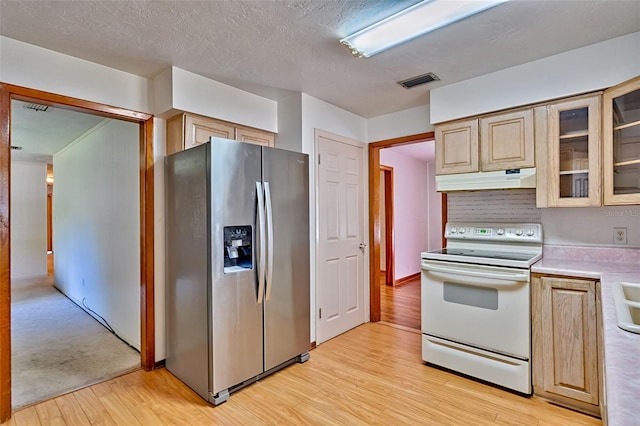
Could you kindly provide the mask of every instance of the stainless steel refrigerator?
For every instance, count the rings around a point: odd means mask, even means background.
[[[166,321],[167,341],[166,368],[205,399],[214,404],[226,401],[231,392],[291,363],[307,361],[310,344],[310,300],[308,155],[217,138],[212,138],[210,142],[166,157]]]

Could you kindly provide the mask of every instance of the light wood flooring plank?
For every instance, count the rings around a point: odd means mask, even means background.
[[[289,396],[284,394],[273,388],[273,382],[266,386],[261,382],[253,384],[253,389],[249,388],[244,389],[236,393],[233,397],[235,403],[246,408],[250,412],[263,424],[275,423],[276,424],[305,424],[305,419],[296,412],[293,407],[299,404],[300,400],[296,397],[295,402],[289,399]]]
[[[311,359],[303,364],[295,364],[232,394],[228,402],[213,407],[164,368],[151,372],[138,371],[14,413],[13,425],[59,424],[194,425],[220,424],[225,425],[400,425],[448,424],[453,425],[600,425],[598,419],[552,405],[538,398],[526,397],[443,370],[427,366],[421,360],[421,336],[417,333],[379,324],[365,324],[319,346],[311,352]]]
[[[127,384],[124,378],[120,377],[115,378],[107,381],[106,384],[110,388],[111,392],[117,394],[119,398],[123,405],[128,408],[132,408],[140,405],[144,403],[144,399]]]
[[[497,407],[502,415],[501,420],[507,415],[514,417],[524,414],[534,416],[540,419],[548,417],[552,424],[592,425],[601,423],[601,421],[590,416],[581,414],[549,403],[537,397],[526,398],[520,395],[481,383],[456,375],[452,374],[451,378],[444,387],[458,390],[457,394],[458,400],[471,401],[478,399]],[[523,400],[529,403],[523,404]]]
[[[107,381],[91,387],[94,393],[110,415],[117,424],[126,425],[138,425],[140,424],[131,412],[125,405],[119,394],[113,393]]]
[[[77,401],[72,394],[65,394],[54,399],[55,402],[64,420],[64,424],[71,425],[85,425],[90,424],[90,420],[86,415]]]
[[[30,407],[23,408],[13,413],[12,420],[16,425],[21,426],[30,426],[32,425],[36,426],[41,425],[41,423],[36,410],[34,406],[28,406]]]
[[[58,407],[55,400],[51,399],[44,402],[35,406],[37,414],[41,424],[48,425],[64,425],[66,424]]]
[[[140,423],[144,425],[157,424],[163,423],[161,419],[155,412],[151,403],[150,405],[145,404],[144,398],[137,392],[135,387],[130,387],[123,377],[118,377],[106,382],[111,389],[113,393],[117,394],[124,407],[126,407]]]
[[[399,286],[389,286],[384,283],[384,273],[383,278],[380,285],[380,296],[381,320],[387,322],[419,330],[421,325],[420,276]]]
[[[311,424],[316,424],[320,425],[327,424],[333,424],[361,426],[365,426],[369,425],[368,418],[364,418],[355,413],[344,404],[340,404],[336,405],[335,400],[329,400],[329,391],[323,391],[322,393],[310,396],[301,404],[295,407],[302,417],[306,417]]]
[[[84,414],[88,419],[91,425],[107,426],[111,426],[116,424],[112,417],[110,415],[94,393],[92,388],[88,387],[75,392],[71,394],[76,400],[78,404],[81,408]]]

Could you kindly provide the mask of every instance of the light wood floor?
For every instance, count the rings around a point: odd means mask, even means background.
[[[340,425],[484,425],[495,424],[528,425],[600,425],[599,420],[549,404],[537,398],[528,398],[470,380],[451,373],[425,366],[420,359],[420,334],[385,325],[368,323],[324,343],[311,352],[311,358],[307,363],[293,365],[231,395],[229,401],[217,407],[208,404],[164,369],[146,373],[139,371],[15,412],[10,424],[20,425],[59,424],[63,425],[94,424],[156,425],[169,424],[189,425],[216,424],[224,425],[295,424]]]
[[[381,320],[393,324],[399,325],[420,331],[421,327],[420,276],[408,282],[396,287],[386,285],[384,282],[384,275],[380,285],[381,295]]]

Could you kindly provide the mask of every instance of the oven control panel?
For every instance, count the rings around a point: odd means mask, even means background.
[[[497,241],[525,241],[535,243],[542,243],[542,228],[541,224],[531,223],[498,223],[486,224],[464,223],[446,223],[445,234],[445,239],[455,239]]]

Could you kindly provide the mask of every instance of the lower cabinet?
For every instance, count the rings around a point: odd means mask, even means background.
[[[595,415],[600,416],[600,371],[602,362],[599,348],[601,342],[599,282],[592,280],[534,274],[532,282],[532,380],[535,394],[552,402]]]

